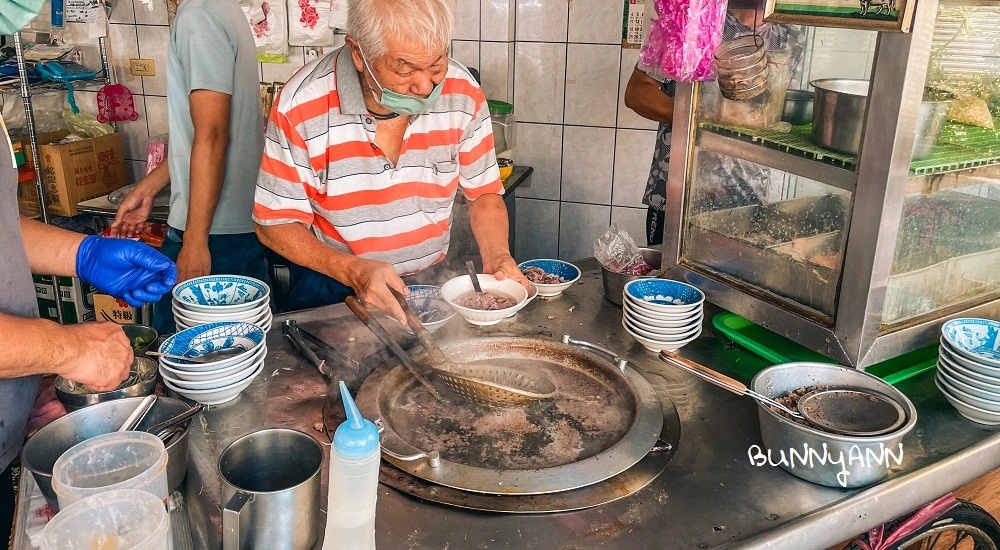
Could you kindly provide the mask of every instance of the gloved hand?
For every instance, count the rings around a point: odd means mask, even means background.
[[[145,303],[157,301],[163,294],[171,290],[177,279],[176,265],[166,257],[150,247],[127,239],[105,238],[92,235],[87,237],[81,242],[76,259],[76,268],[78,276],[95,286],[98,290],[124,300],[133,306],[141,306]]]

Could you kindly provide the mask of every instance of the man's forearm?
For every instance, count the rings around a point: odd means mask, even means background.
[[[223,187],[227,154],[228,136],[208,133],[199,137],[197,130],[192,147],[190,169],[190,186],[188,212],[184,239],[185,243],[200,243],[206,245]]]
[[[4,350],[0,355],[0,379],[12,378],[52,372],[53,367],[58,361],[58,351],[61,340],[58,333],[63,329],[59,324],[45,320],[19,317],[0,313],[0,349]]]
[[[170,181],[168,162],[164,160],[151,171],[139,182],[138,186],[143,188],[143,191],[153,197],[168,186]]]
[[[349,273],[352,263],[357,260],[356,256],[335,250],[321,241],[305,226],[299,223],[289,223],[270,226],[255,224],[256,233],[263,244],[286,259],[298,265],[327,275],[345,284],[349,281]]]
[[[501,254],[510,254],[508,239],[509,229],[509,223],[506,206],[502,196],[490,193],[481,196],[475,200],[469,202],[470,223],[482,256],[484,260],[492,260]]]
[[[21,216],[20,221],[20,227],[30,269],[32,273],[66,276],[76,276],[76,259],[80,244],[85,236],[80,234],[38,222]]]

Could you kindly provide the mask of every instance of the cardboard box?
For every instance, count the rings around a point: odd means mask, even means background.
[[[79,202],[106,195],[127,184],[121,135],[117,133],[58,145],[50,144],[68,135],[66,131],[41,134],[39,140],[43,180],[48,200],[48,212],[53,215],[73,216],[78,213],[77,206]],[[24,210],[37,210],[39,201],[36,188],[33,181],[21,183],[18,190],[18,207]],[[21,138],[27,158],[32,158],[27,138]]]
[[[95,317],[93,297],[97,290],[88,283],[74,277],[59,277],[60,304],[63,312],[63,324],[74,324],[82,322],[93,321]],[[41,317],[55,321],[59,321],[56,309],[55,291],[52,276],[34,275],[33,278]]]
[[[141,308],[132,307],[126,302],[105,294],[97,293],[93,297],[94,308],[96,319],[100,321],[111,321],[120,324],[133,324],[140,323],[141,317]]]

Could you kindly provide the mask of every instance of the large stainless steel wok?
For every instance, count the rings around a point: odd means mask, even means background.
[[[658,443],[664,423],[664,407],[648,382],[622,360],[618,365],[566,344],[525,338],[491,337],[442,342],[441,347],[455,362],[481,362],[530,369],[549,377],[556,385],[557,395],[522,408],[500,409],[449,406],[436,400],[396,362],[381,366],[370,376],[358,393],[357,403],[365,417],[381,419],[383,458],[399,469],[427,481],[455,489],[494,495],[536,495],[573,490],[606,480],[634,466]]]

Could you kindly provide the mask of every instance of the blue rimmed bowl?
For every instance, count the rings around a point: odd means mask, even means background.
[[[1000,321],[976,318],[959,318],[946,322],[942,328],[942,336],[949,345],[949,349],[969,360],[986,367],[1000,368]]]
[[[173,301],[180,309],[206,313],[237,313],[259,308],[269,300],[270,289],[267,284],[254,278],[234,275],[209,275],[188,280],[176,286],[172,292]]]
[[[258,325],[242,322],[221,322],[202,325],[186,329],[171,336],[164,341],[159,348],[159,352],[188,357],[199,357],[214,351],[237,348],[246,350],[235,356],[207,363],[197,363],[160,357],[160,361],[176,368],[192,370],[214,370],[236,365],[251,359],[256,351],[264,345],[264,332]]]
[[[698,288],[683,282],[666,279],[653,278],[635,280],[626,284],[623,292],[625,299],[643,309],[647,309],[655,312],[674,313],[690,312],[702,307],[705,299],[704,293]]]
[[[582,274],[581,270],[571,263],[555,259],[536,259],[523,262],[517,266],[523,272],[525,268],[535,267],[540,269],[545,272],[562,278],[564,282],[551,284],[537,283],[532,283],[538,288],[538,296],[545,297],[554,297],[558,296],[575,282],[579,280]]]
[[[456,315],[456,312],[441,295],[441,287],[432,285],[408,285],[409,293],[405,298],[410,307],[417,315],[423,325],[429,332],[433,332],[440,328]],[[408,326],[403,326],[404,330],[411,332]]]

